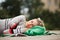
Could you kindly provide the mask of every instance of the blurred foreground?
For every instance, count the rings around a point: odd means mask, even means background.
[[[54,31],[49,31],[55,33],[58,35],[50,35],[38,36],[32,36],[20,37],[0,37],[0,40],[60,40],[60,30],[56,31],[58,30]]]

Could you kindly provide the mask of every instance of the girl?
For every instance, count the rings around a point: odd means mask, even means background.
[[[42,20],[40,18],[34,19],[27,21],[26,22],[26,17],[23,15],[18,16],[13,18],[7,19],[0,19],[0,33],[9,34],[16,34],[25,32],[27,30],[33,26],[37,25],[44,26],[44,24]]]

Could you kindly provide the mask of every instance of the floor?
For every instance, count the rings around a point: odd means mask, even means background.
[[[20,37],[0,37],[0,40],[60,40],[60,31],[49,31],[51,32],[59,34],[57,35],[50,35],[38,36],[32,36]]]

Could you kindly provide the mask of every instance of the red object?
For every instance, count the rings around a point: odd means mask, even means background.
[[[13,29],[17,29],[16,28],[19,23],[16,23],[12,24],[12,25],[9,30],[9,33],[12,34],[13,34]],[[22,21],[21,19],[20,22]]]
[[[13,29],[9,29],[9,34],[13,34]]]
[[[13,33],[12,29],[10,29],[4,32],[2,33],[5,34],[13,34]]]
[[[18,24],[16,23],[15,23],[10,27],[9,32],[11,34],[13,34],[13,29],[15,29],[16,28]]]
[[[15,29],[17,27],[17,23],[14,23],[11,27],[11,29]]]

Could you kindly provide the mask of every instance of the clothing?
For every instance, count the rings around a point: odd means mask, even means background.
[[[29,29],[25,32],[24,33],[25,35],[32,36],[43,35],[45,35],[46,31],[46,28],[41,26],[33,26],[33,27]]]
[[[0,19],[0,34],[4,32],[3,31],[11,27],[8,26],[8,22],[12,20],[10,19]]]
[[[9,29],[10,29],[10,33],[11,32],[13,31],[14,33],[13,29],[17,29],[21,28],[21,29],[25,28],[26,18],[24,15],[21,15],[13,18],[5,19],[0,19],[0,33],[3,33],[4,30]]]

